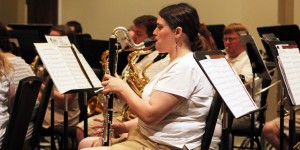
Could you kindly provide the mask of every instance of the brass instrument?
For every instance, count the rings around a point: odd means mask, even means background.
[[[38,63],[40,59],[39,55],[36,55],[33,61],[30,66],[31,66],[31,68],[35,75],[36,73],[37,75],[38,69]]]
[[[145,75],[141,78],[138,70],[136,66],[135,65],[134,59],[139,56],[142,55],[146,55],[152,52],[152,50],[138,50],[133,52],[132,52],[128,55],[127,60],[128,58],[128,68],[129,66],[128,73],[124,75],[127,80],[126,80],[129,85],[134,91],[137,95],[141,97],[142,91],[145,85],[149,82],[149,78],[146,76]]]
[[[139,51],[135,51],[129,54],[127,58],[128,60],[128,67],[129,65],[128,73],[124,75],[128,84],[134,91],[139,97],[141,97],[143,90],[145,86],[149,81],[150,80],[146,75],[146,70],[154,63],[166,57],[168,55],[162,53],[158,55],[155,59],[150,62],[151,63],[146,64],[141,73],[142,77],[141,78],[138,69],[136,68],[134,60],[135,58],[136,57],[140,55],[144,55],[148,54],[152,52],[152,50],[137,50]],[[135,118],[136,116],[132,114],[129,110],[129,107],[126,103],[123,107],[121,115],[122,117],[122,121],[125,121],[130,120]]]
[[[128,45],[134,49],[132,50],[136,50],[129,54],[127,58],[128,60],[128,64],[132,67],[130,68],[135,68],[130,72],[138,72],[136,68],[133,64],[135,64],[134,59],[139,56],[148,54],[153,51],[151,50],[142,50],[149,46],[153,45],[156,41],[150,40],[137,44],[136,45],[129,34],[127,29],[123,27],[118,27],[114,29],[113,33],[115,34],[120,31],[122,31],[125,35],[128,41],[129,41]],[[90,116],[94,114],[101,113],[103,108],[102,107],[101,102],[105,101],[105,96],[101,95],[97,96],[93,96],[90,100],[89,98],[87,106],[88,108],[88,115]],[[108,60],[109,50],[107,50],[102,53],[101,58],[100,64],[102,65],[102,68],[105,73],[109,72],[108,67]],[[127,74],[125,78],[127,78],[129,76],[133,76],[138,77],[135,79],[139,79],[139,78],[138,74],[132,73],[131,75]],[[133,90],[140,96],[141,95],[137,93],[141,87],[137,88],[134,86]],[[124,51],[129,51],[126,49],[119,49],[118,48],[117,53],[120,53]],[[134,84],[136,83],[132,83],[132,85]],[[140,80],[135,80],[138,81]]]
[[[100,103],[104,101],[105,97],[103,94],[99,93],[99,95],[95,96],[93,96],[88,100],[87,105],[87,115],[90,116],[104,112],[103,111],[103,104]],[[109,50],[105,50],[102,54],[100,64],[102,65],[102,69],[105,73],[109,72],[108,67],[108,60]],[[124,51],[124,49],[121,49],[117,50],[117,53],[120,53]]]
[[[87,107],[87,115],[90,116],[95,115],[93,114],[98,114],[103,112],[103,105],[98,101],[100,101],[99,98],[103,97],[101,96],[93,96],[88,100]]]

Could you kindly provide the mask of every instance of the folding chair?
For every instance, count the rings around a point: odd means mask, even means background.
[[[24,142],[25,137],[28,127],[33,111],[36,102],[40,87],[42,82],[40,78],[34,76],[30,76],[20,80],[18,88],[16,92],[15,98],[13,106],[12,113],[10,114],[9,123],[6,130],[3,141],[1,149],[4,150],[18,150],[22,149]]]

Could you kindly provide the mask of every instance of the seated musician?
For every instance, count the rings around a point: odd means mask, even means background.
[[[7,60],[6,56],[4,56],[3,52],[0,51],[0,104],[1,102],[0,109],[0,114],[1,112],[0,118],[1,122],[0,123],[0,148],[1,148],[5,132],[8,124],[10,114],[9,116],[9,114],[12,109],[13,105],[13,100],[15,93],[15,86],[13,82],[12,76],[13,70],[13,65]],[[1,50],[3,48],[1,47],[0,47]]]
[[[52,92],[51,97],[54,101],[54,125],[64,125],[64,111],[65,105],[64,94],[60,94],[54,85],[54,88]],[[80,110],[79,108],[77,94],[75,93],[69,93],[71,94],[66,94],[68,102],[68,124],[69,126],[73,126],[77,124],[79,122],[79,118]],[[53,26],[50,30],[49,36],[62,36],[67,35],[70,41],[70,42],[76,45],[77,44],[75,40],[74,34],[73,32],[69,30],[68,26],[64,25],[60,25],[56,26]],[[43,124],[43,128],[45,129],[49,129],[51,124],[51,105],[50,101],[46,111],[46,112]],[[41,92],[44,90],[45,84],[42,84],[41,88]]]
[[[20,57],[13,54],[12,51],[13,51],[13,47],[11,43],[9,41],[10,36],[6,27],[7,26],[0,22],[0,48],[3,53],[3,54],[8,60],[13,65],[14,69],[12,76],[13,82],[15,85],[17,90],[19,82],[19,81],[24,78],[31,76],[35,76],[35,75],[31,67],[26,63],[24,59]],[[35,117],[35,112],[39,105],[39,101],[36,101],[35,108],[34,106],[34,111],[32,115],[31,121],[29,124],[27,132],[25,139],[26,140],[30,139],[32,135],[34,125],[33,121]]]
[[[141,98],[123,81],[119,78],[113,77],[109,75],[105,75],[102,84],[104,87],[103,93],[114,93],[125,102],[129,105],[130,109],[138,118],[138,124],[131,127],[125,126],[129,133],[128,140],[112,145],[109,149],[167,149],[173,150],[182,149],[200,149],[201,142],[201,138],[204,132],[206,118],[211,104],[214,93],[213,88],[208,80],[198,65],[194,60],[192,52],[202,50],[203,43],[199,40],[199,30],[200,24],[198,15],[196,9],[185,3],[178,4],[170,5],[162,9],[159,13],[157,21],[157,26],[153,33],[157,41],[155,45],[157,50],[162,53],[168,53],[170,57],[169,65],[158,74],[145,87]],[[79,149],[90,146],[89,138],[85,138],[79,145]],[[211,149],[218,149],[218,143],[212,142]]]
[[[76,34],[82,34],[83,32],[82,26],[78,21],[72,20],[70,22],[69,20],[66,24],[70,29],[70,30]]]
[[[273,120],[266,122],[263,128],[263,135],[268,142],[277,149],[280,149],[280,117],[278,117]],[[284,116],[284,125],[283,130],[284,128],[283,142],[283,146],[284,150],[288,150],[289,148],[288,140],[289,136],[289,126],[290,114],[289,116],[288,114]],[[296,131],[300,131],[300,108],[298,105],[295,110],[295,129]]]
[[[248,31],[245,26],[239,23],[233,23],[228,25],[224,28],[223,35],[223,39],[226,55],[226,60],[227,58],[229,64],[234,68],[237,73],[237,74],[242,75],[245,79],[244,83],[245,83],[247,89],[250,94],[252,93],[252,89],[251,84],[246,84],[252,82],[253,76],[251,64],[245,48],[244,47],[239,37],[240,37],[239,33],[242,32],[248,34],[249,34]],[[251,124],[251,120],[249,115],[236,119],[234,119],[232,123],[232,129],[246,129],[250,128]],[[262,80],[260,79],[257,81],[255,81],[255,93],[257,93],[261,88],[261,84]],[[260,95],[255,95],[254,100],[257,106],[260,107],[260,102],[261,100]]]
[[[142,42],[149,38],[153,38],[153,32],[156,26],[156,17],[149,15],[143,15],[134,19],[133,24],[134,22],[134,26],[133,26],[128,29],[129,34],[131,34],[133,41],[137,44]],[[153,64],[147,69],[146,70],[146,76],[151,80],[154,76],[155,75],[166,67],[168,63],[168,57],[165,57],[164,59],[157,62]],[[154,51],[147,55],[143,55],[139,56],[139,57],[136,64],[135,65],[137,68],[138,74],[142,74],[143,68],[157,56],[158,56],[158,51]],[[101,118],[103,118],[103,114],[99,114],[88,118],[88,136],[92,136],[96,135],[101,134],[101,130],[98,130],[97,126],[99,125],[99,121],[94,121],[94,119]],[[122,110],[125,103],[119,99],[115,99],[114,104],[114,120],[115,124],[128,120],[130,118],[123,118],[121,115]],[[77,140],[80,141],[84,138],[84,122],[80,122],[77,126]],[[124,68],[123,72],[123,76],[125,82],[126,81],[129,74],[129,67],[128,65]],[[124,132],[125,131],[119,131],[115,128],[115,134],[118,135]],[[137,120],[132,120],[125,123],[131,123],[135,124]],[[91,128],[96,126],[96,129]],[[142,78],[142,76],[139,77]]]

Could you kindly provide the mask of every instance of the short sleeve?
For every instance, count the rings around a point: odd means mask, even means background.
[[[155,85],[154,89],[157,90],[173,94],[184,97],[185,98],[189,98],[189,97],[194,90],[198,82],[194,81],[198,81],[199,77],[195,74],[201,69],[195,70],[198,69],[192,66],[187,63],[181,63],[183,62],[180,63],[176,63],[171,66],[166,72],[162,74],[160,78],[158,83]]]

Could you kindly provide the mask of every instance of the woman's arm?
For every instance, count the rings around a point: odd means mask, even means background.
[[[51,93],[51,98],[55,100],[55,102],[60,103],[58,104],[64,105],[64,99],[65,95],[64,94],[60,94],[57,89],[54,88],[52,94]],[[76,97],[76,93],[69,93],[71,94],[66,94],[68,102],[72,103],[72,102],[75,98]]]
[[[112,92],[116,94],[119,98],[123,100],[129,105],[130,111],[134,114],[140,119],[147,124],[154,124],[158,123],[169,114],[174,107],[181,102],[183,98],[182,97],[171,94],[164,92],[153,90],[151,97],[149,102],[141,99],[125,82],[118,78],[113,77],[109,75],[105,75],[102,84],[104,87],[103,93],[107,93]]]

